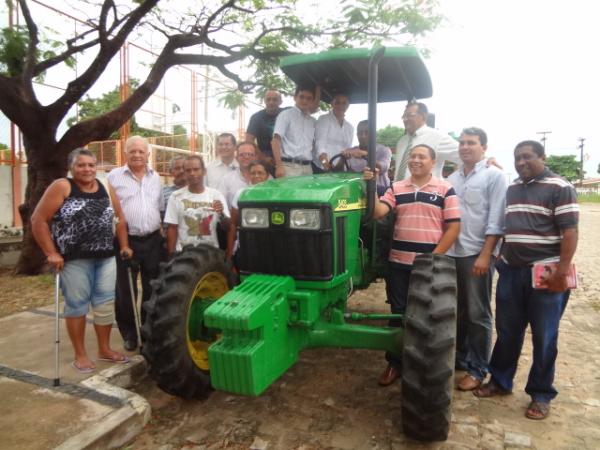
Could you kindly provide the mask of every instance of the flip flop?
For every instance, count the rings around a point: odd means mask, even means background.
[[[78,364],[76,360],[73,360],[70,365],[79,373],[84,374],[90,373],[94,371],[94,368],[92,367],[82,367]]]
[[[529,405],[526,411],[525,416],[530,419],[535,420],[541,420],[545,419],[548,415],[550,411],[550,403],[534,401],[532,401]]]
[[[99,361],[109,362],[119,364],[125,364],[130,362],[130,359],[125,355],[119,355],[123,357],[121,358],[102,357],[98,356],[97,359]]]

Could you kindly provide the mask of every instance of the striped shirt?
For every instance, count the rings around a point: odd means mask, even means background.
[[[579,218],[579,206],[577,202],[575,190],[571,184],[546,168],[541,174],[528,182],[518,179],[508,187],[506,200],[505,223],[505,238],[502,250],[502,258],[511,266],[525,266],[544,259],[560,256],[561,236],[561,230],[577,227]]]
[[[142,179],[138,180],[127,165],[111,170],[107,178],[119,199],[128,227],[128,234],[135,236],[144,236],[158,230],[161,225],[160,211],[163,207],[163,198],[160,178],[156,172],[148,167],[146,173]]]
[[[393,236],[392,246],[389,257],[390,262],[404,268],[411,268],[416,254],[431,253],[436,247],[444,233],[444,226],[447,222],[460,222],[460,210],[458,198],[452,186],[447,182],[432,176],[429,182],[419,188],[413,184],[410,178],[393,183],[380,200],[396,211],[396,218]]]

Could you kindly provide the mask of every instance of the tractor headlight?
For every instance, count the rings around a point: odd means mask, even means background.
[[[316,209],[292,209],[290,212],[290,228],[294,229],[313,230],[319,230],[321,225],[320,216],[320,210]]]
[[[267,208],[242,208],[242,218],[241,223],[242,227],[251,228],[267,228],[269,224],[268,221],[268,217],[269,217]]]

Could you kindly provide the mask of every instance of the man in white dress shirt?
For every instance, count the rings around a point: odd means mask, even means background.
[[[127,224],[129,244],[133,252],[133,258],[139,262],[139,271],[135,266],[132,271],[134,292],[137,297],[137,277],[139,272],[142,282],[142,302],[147,301],[151,294],[150,280],[158,277],[163,239],[160,232],[161,226],[160,212],[163,208],[163,194],[159,175],[148,166],[149,146],[147,139],[139,136],[132,136],[126,141],[125,148],[126,164],[111,171],[108,175],[108,182],[113,188],[120,201]],[[137,334],[127,271],[127,262],[117,256],[117,279],[115,305],[116,321],[124,341],[124,348],[129,351],[137,349]]]
[[[458,142],[452,137],[426,125],[428,110],[425,104],[419,102],[417,103],[409,103],[406,108],[402,117],[405,129],[405,134],[399,141],[397,145],[395,164],[396,168],[394,180],[403,180],[410,175],[407,169],[408,157],[411,149],[418,145],[424,144],[434,149],[436,153],[436,162],[431,174],[437,178],[442,178],[442,172],[445,162],[449,161],[455,164],[460,164],[458,152]]]
[[[315,105],[315,91],[313,87],[298,86],[294,96],[295,106],[283,111],[277,116],[272,143],[273,155],[276,168],[275,173],[277,177],[311,175],[312,171],[311,163],[313,159],[313,150],[316,121],[311,115]]]
[[[316,124],[315,137],[315,156],[313,160],[313,173],[321,173],[331,169],[329,162],[334,156],[351,147],[354,131],[353,127],[345,118],[345,114],[349,106],[349,99],[347,95],[340,93],[335,95],[331,103],[332,107],[330,112],[319,117]]]
[[[217,139],[217,152],[218,158],[207,165],[205,178],[206,186],[211,187],[216,189],[227,174],[235,171],[238,169],[239,165],[235,158],[236,138],[230,133],[221,133]]]

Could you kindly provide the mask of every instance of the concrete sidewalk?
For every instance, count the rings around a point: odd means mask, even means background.
[[[142,356],[126,352],[131,358],[130,364],[114,364],[98,361],[94,373],[80,374],[71,367],[73,352],[62,317],[60,321],[60,385],[55,387],[54,324],[55,320],[53,306],[17,314],[0,319],[0,397],[2,401],[2,412],[0,416],[0,449],[26,448],[31,449],[70,449],[115,448],[127,443],[140,431],[150,418],[150,406],[145,399],[126,389],[132,384],[132,380],[146,371]],[[86,347],[91,358],[95,360],[97,349],[93,324],[89,323],[86,329]],[[111,343],[114,349],[122,351],[122,343],[118,330],[114,329],[111,335]]]

